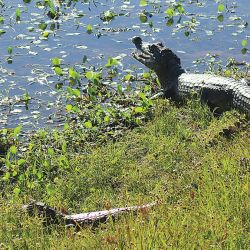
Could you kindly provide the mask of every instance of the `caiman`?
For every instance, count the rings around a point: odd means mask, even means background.
[[[78,214],[71,214],[69,215],[59,211],[50,206],[47,205],[41,202],[32,202],[29,204],[23,206],[23,209],[31,216],[37,215],[44,218],[44,222],[47,224],[55,224],[64,223],[68,227],[73,226],[79,228],[87,226],[97,227],[101,223],[107,222],[109,218],[116,219],[120,215],[126,213],[133,212],[137,212],[144,211],[157,204],[155,202],[143,205],[126,207],[116,208],[111,208],[113,209],[99,211],[82,213]]]
[[[173,51],[166,47],[161,43],[151,43],[153,44],[144,43],[139,36],[132,38],[132,42],[136,45],[137,51],[132,52],[132,56],[137,60],[156,73],[162,88],[165,96],[175,101],[179,101],[191,96],[195,93],[200,97],[201,101],[207,103],[211,108],[216,109],[220,113],[232,109],[236,109],[250,117],[250,87],[245,83],[233,79],[212,74],[198,74],[186,73],[184,69],[182,68],[180,59]]]

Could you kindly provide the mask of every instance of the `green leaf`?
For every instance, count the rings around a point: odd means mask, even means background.
[[[31,98],[28,92],[25,92],[22,97],[22,99],[26,102],[30,100]]]
[[[16,146],[12,145],[14,146],[9,147],[11,148],[9,149],[12,154],[16,154],[17,153],[17,149]]]
[[[62,74],[63,76],[63,72],[61,68],[59,67],[55,67],[54,70],[56,74],[61,76]]]
[[[80,108],[79,110],[78,106],[75,105],[75,107],[74,105],[72,110],[77,113],[81,112],[80,111]]]
[[[224,20],[224,16],[225,15],[221,14],[217,16],[217,20],[221,22],[225,21]]]
[[[69,72],[70,78],[71,76],[74,80],[78,80],[80,77],[79,73],[72,68],[71,69],[70,67]]]
[[[14,127],[13,134],[15,136],[17,136],[20,132],[22,128],[22,125],[17,126],[15,129]]]
[[[43,166],[46,168],[50,167],[49,166],[48,160],[47,162],[46,160],[43,162]]]
[[[19,195],[21,191],[20,188],[16,187],[17,188],[14,188],[13,192],[17,197]]]
[[[217,9],[218,9],[219,12],[223,12],[225,10],[225,6],[223,4],[219,4]]]
[[[168,26],[172,26],[174,22],[174,19],[173,18],[169,18],[166,24]]]
[[[71,87],[67,86],[66,89],[69,94],[73,95],[73,89]]]
[[[12,47],[8,47],[8,49],[7,49],[9,54],[12,54],[13,50],[13,48]]]
[[[54,66],[55,66],[59,67],[61,62],[60,63],[60,59],[56,57],[55,57],[51,59],[53,67]]]
[[[142,7],[144,7],[148,5],[148,4],[147,0],[140,0],[139,6],[140,5]]]
[[[123,93],[123,89],[121,85],[120,84],[117,86],[117,90],[119,94],[122,94]]]
[[[39,24],[38,27],[40,29],[44,31],[47,27],[47,24],[43,22]]]
[[[11,175],[10,175],[9,171],[8,173],[7,171],[3,177],[3,181],[4,179],[5,181],[9,180]]]
[[[17,8],[15,12],[16,17],[16,21],[20,21],[20,19],[21,13],[19,8]]]
[[[63,142],[62,147],[62,152],[65,154],[67,150],[67,143],[65,142]]]
[[[147,99],[144,93],[140,92],[139,95],[139,96],[142,100]]]
[[[242,46],[245,47],[247,46],[248,42],[246,39],[243,39],[241,42]]]
[[[73,95],[77,97],[80,97],[81,93],[79,89],[73,89]]]
[[[92,128],[92,122],[90,121],[88,121],[84,123],[84,126],[89,129]]]
[[[146,92],[151,91],[151,85],[145,85],[144,88],[145,93]]]
[[[16,15],[16,17],[20,17],[20,13],[21,13],[19,8],[17,8],[15,13]]]
[[[64,156],[60,156],[59,159],[60,166],[62,166],[66,168],[70,165],[69,164],[68,159]]]
[[[42,34],[42,35],[44,38],[48,38],[50,33],[48,31],[44,31]]]
[[[8,133],[8,129],[4,128],[6,129],[1,129],[0,132],[2,135],[6,135]]]
[[[17,162],[18,165],[21,166],[25,164],[27,162],[23,159],[19,159]]]
[[[110,119],[108,115],[107,114],[104,118],[104,122],[106,122],[106,123],[110,121]]]
[[[69,111],[71,111],[73,107],[71,104],[67,104],[66,106],[66,110]]]
[[[231,71],[229,70],[225,70],[224,73],[225,76],[230,77],[231,75]]]
[[[173,17],[174,15],[174,9],[170,8],[168,8],[165,12],[169,17]]]
[[[247,48],[242,48],[241,52],[242,54],[246,54],[248,50]]]
[[[15,169],[12,173],[13,178],[14,177],[17,176],[18,173]]]
[[[3,18],[5,17],[0,16],[0,23],[3,24],[5,19]]]
[[[118,64],[118,60],[111,57],[109,57],[108,59],[108,63],[104,66],[108,68],[109,68],[113,66]]]
[[[140,13],[139,16],[141,23],[146,23],[148,20],[147,16],[143,13]]]
[[[65,123],[64,126],[64,130],[66,130],[70,128],[70,125],[67,123]],[[72,105],[71,104],[71,106],[72,106]],[[71,109],[72,109],[72,108],[71,107]]]
[[[184,8],[181,4],[180,7],[179,5],[177,9],[179,13],[182,14],[185,12]]]
[[[141,107],[135,107],[134,112],[137,113],[141,113],[145,110]]]
[[[85,77],[90,80],[92,80],[94,76],[94,72],[93,71],[89,71],[85,73]]]
[[[1,35],[5,33],[6,33],[6,31],[1,29],[0,30],[0,35]]]
[[[53,185],[49,183],[49,184],[46,185],[46,190],[48,195],[54,195],[56,193],[56,189],[55,189],[54,185]]]
[[[54,149],[52,148],[48,148],[48,154],[52,156],[54,155]]]
[[[150,73],[148,72],[143,72],[142,77],[143,75],[143,78],[149,79],[150,77]]]
[[[39,171],[38,171],[36,175],[37,175],[37,176],[40,181],[43,177],[43,173]]]
[[[20,174],[18,178],[18,180],[22,182],[25,178],[25,175],[24,174]]]
[[[92,25],[88,24],[87,27],[87,33],[90,34],[93,32],[93,28]]]
[[[126,75],[125,75],[124,79],[126,80],[124,81],[129,81],[133,78],[131,74],[130,73]]]

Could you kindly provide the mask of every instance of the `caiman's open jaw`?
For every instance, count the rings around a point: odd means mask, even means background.
[[[141,38],[139,37],[134,37],[133,36],[132,41],[135,45],[137,49],[137,51],[132,52],[132,56],[147,67],[153,70],[157,71],[159,67],[163,63],[162,60],[166,60],[166,56],[165,51],[168,50],[164,47],[162,43],[158,43],[152,44],[143,43]]]

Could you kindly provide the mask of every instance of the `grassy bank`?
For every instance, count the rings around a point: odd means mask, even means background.
[[[6,249],[130,249],[208,249],[212,248],[247,249],[250,245],[250,173],[250,129],[248,124],[240,120],[238,115],[232,112],[226,113],[217,119],[204,107],[194,101],[187,106],[178,108],[167,101],[159,101],[152,121],[145,125],[129,132],[118,141],[95,146],[82,140],[81,136],[70,132],[39,133],[26,147],[26,151],[19,156],[15,150],[8,153],[5,162],[9,174],[5,174],[1,181],[0,234],[0,249]],[[41,200],[60,209],[65,209],[72,213],[129,205],[141,204],[158,200],[159,204],[151,210],[134,216],[130,215],[124,216],[115,222],[110,222],[94,230],[85,228],[76,233],[72,230],[59,226],[43,227],[41,219],[29,217],[21,211],[21,205],[28,202],[32,199]]]

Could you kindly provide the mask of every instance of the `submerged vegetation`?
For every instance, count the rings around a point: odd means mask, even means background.
[[[249,80],[249,62],[242,62],[249,54],[246,16],[237,16],[237,6],[235,2],[216,1],[207,5],[206,1],[156,1],[140,0],[135,4],[131,1],[106,0],[106,2],[69,0],[28,0],[7,2],[0,0],[0,37],[4,42],[0,49],[0,112],[2,116],[0,122],[0,249],[155,249],[207,249],[211,248],[246,249],[250,248],[250,199],[249,195],[250,141],[250,131],[249,120],[234,111],[227,112],[219,117],[197,100],[188,100],[181,106],[159,98],[160,87],[155,73],[137,68],[130,58],[131,46],[127,40],[139,32],[144,36],[163,37],[170,31],[173,49],[178,50],[174,42],[182,38],[182,46],[178,53],[182,53],[185,60],[191,61],[187,55],[195,51],[193,43],[206,47],[201,54],[192,55],[193,65],[188,67],[188,71],[204,70],[229,77]],[[83,228],[79,231],[59,225],[46,225],[42,219],[37,217],[31,218],[22,210],[22,206],[32,200],[42,201],[64,212],[72,213],[93,211],[128,205],[136,205],[157,201],[158,205],[149,210],[142,211],[136,216],[129,214],[120,218],[118,223],[111,221],[96,228]],[[209,38],[213,46],[221,40],[220,33],[227,28],[237,40],[224,41],[231,48],[227,50],[215,47],[237,58],[209,53],[204,40]],[[198,6],[201,13],[206,6],[209,14],[197,13]],[[44,124],[50,124],[53,128],[43,128]],[[206,26],[207,22],[213,23],[216,27]],[[15,39],[10,38],[15,33]]]

